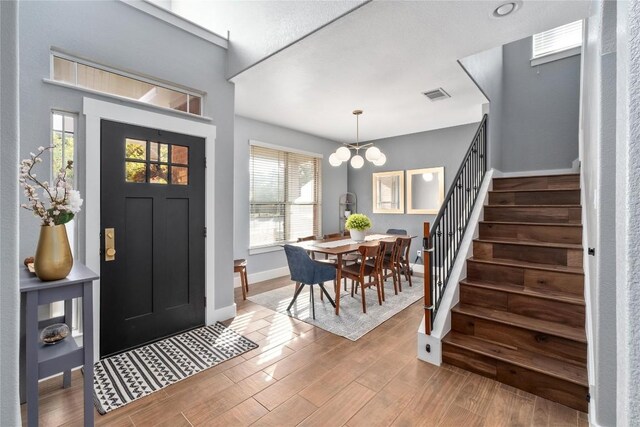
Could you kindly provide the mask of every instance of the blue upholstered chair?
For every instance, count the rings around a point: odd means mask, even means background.
[[[395,235],[406,235],[408,234],[406,230],[404,229],[388,229],[386,233],[386,234]]]
[[[313,319],[315,319],[315,313],[313,285],[318,285],[334,308],[335,304],[326,290],[323,282],[336,280],[336,269],[333,264],[323,263],[312,260],[304,249],[296,246],[289,245],[285,245],[284,248],[290,270],[291,280],[300,283],[295,292],[294,296],[287,309],[288,312],[293,305],[305,285],[310,286],[310,304],[312,308]]]

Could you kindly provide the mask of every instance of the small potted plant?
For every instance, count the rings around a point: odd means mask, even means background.
[[[36,275],[43,281],[62,279],[68,275],[73,265],[73,261],[65,226],[78,213],[83,202],[78,191],[74,190],[67,180],[67,172],[72,171],[73,161],[68,161],[64,168],[57,171],[52,182],[41,180],[33,171],[34,167],[43,160],[42,155],[53,147],[39,147],[37,153],[30,153],[30,158],[21,161],[19,179],[28,202],[20,206],[30,211],[40,219],[40,235],[36,252],[34,264]]]
[[[350,215],[347,219],[345,223],[345,228],[350,231],[351,239],[357,242],[361,242],[365,241],[365,231],[373,226],[371,221],[366,215],[362,214],[355,213]]]

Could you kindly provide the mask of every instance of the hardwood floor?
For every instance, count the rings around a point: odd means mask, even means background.
[[[422,314],[420,302],[413,304],[359,340],[354,342],[241,299],[241,289],[236,288],[237,318],[227,322],[236,330],[260,344],[259,348],[182,381],[102,416],[96,412],[96,425],[123,426],[179,426],[202,425],[237,426],[403,426],[425,425],[440,426],[588,426],[586,414],[577,411],[450,365],[436,367],[416,359],[416,329]],[[82,391],[79,371],[74,371],[71,389],[61,389],[61,376],[40,384],[40,426],[82,426]],[[250,295],[290,284],[288,277],[249,285]]]

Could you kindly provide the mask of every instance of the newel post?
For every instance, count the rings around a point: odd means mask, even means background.
[[[424,282],[424,307],[425,329],[425,334],[430,335],[432,328],[432,285],[431,281],[432,277],[431,256],[431,243],[429,238],[430,234],[430,226],[429,222],[424,222],[423,229],[423,248]]]

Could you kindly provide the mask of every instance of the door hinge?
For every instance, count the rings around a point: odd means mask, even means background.
[[[588,248],[588,255],[595,256],[595,248]]]
[[[207,159],[208,158],[204,157],[204,167],[207,168]]]
[[[205,295],[204,300],[204,305],[206,308],[207,304],[207,298]]]
[[[203,235],[206,239],[207,235],[207,227],[204,227],[203,234]]]

